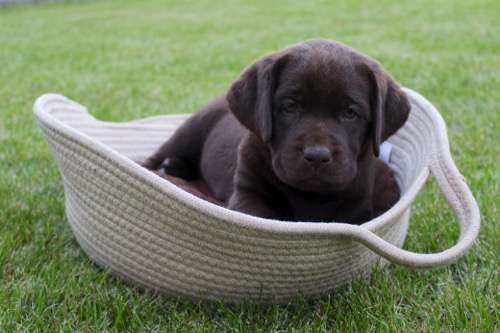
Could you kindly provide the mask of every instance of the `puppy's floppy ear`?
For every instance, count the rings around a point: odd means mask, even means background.
[[[372,130],[373,136],[373,149],[375,156],[378,156],[380,144],[392,135],[403,126],[409,115],[410,109],[410,104],[408,99],[400,87],[377,63],[370,67],[370,79],[372,83],[371,103],[373,124]]]
[[[272,131],[272,117],[273,97],[277,83],[277,76],[281,67],[283,67],[286,57],[278,54],[273,54],[257,61],[243,72],[238,80],[233,83],[228,92],[226,97],[232,112],[237,119],[247,128],[260,138],[263,142],[267,143],[271,139]]]

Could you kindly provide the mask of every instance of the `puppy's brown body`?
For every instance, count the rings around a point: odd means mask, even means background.
[[[216,199],[226,204],[228,208],[262,217],[296,221],[336,221],[360,224],[384,212],[399,199],[399,190],[390,169],[376,158],[379,144],[402,126],[408,116],[409,104],[399,87],[375,62],[342,45],[327,40],[311,40],[263,58],[247,69],[231,87],[227,94],[220,97],[195,114],[152,156],[143,165],[154,171],[162,166],[167,174],[189,180],[204,181]]]

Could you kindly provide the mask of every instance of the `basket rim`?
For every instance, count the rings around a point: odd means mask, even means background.
[[[392,221],[403,214],[410,206],[425,183],[429,174],[429,166],[423,167],[413,181],[407,190],[394,206],[383,214],[360,225],[355,225],[339,222],[298,222],[269,219],[254,216],[227,209],[204,200],[189,193],[179,188],[165,179],[145,169],[129,158],[101,142],[67,124],[50,113],[55,104],[60,108],[62,103],[68,108],[87,112],[86,108],[62,95],[49,93],[38,97],[33,106],[33,112],[39,121],[57,131],[72,138],[87,147],[103,155],[151,186],[167,195],[174,197],[183,204],[202,213],[231,224],[259,231],[265,231],[282,234],[329,235],[346,236],[350,237],[361,232],[369,231],[374,232],[380,228],[384,227]],[[446,131],[443,121],[438,111],[422,96],[409,88],[403,88],[412,103],[412,112],[425,112],[432,121],[434,126],[434,131]],[[167,115],[159,117],[175,117],[180,115]],[[95,119],[96,122],[106,123],[106,122]],[[152,120],[156,117],[142,118]]]

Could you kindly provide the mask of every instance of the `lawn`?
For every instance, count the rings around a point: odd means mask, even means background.
[[[0,332],[122,332],[194,332],[247,332],[410,331],[499,332],[499,247],[500,111],[500,1],[348,1],[335,2],[281,1],[75,1],[46,4],[0,7]],[[315,36],[337,39],[379,60],[399,82],[420,92],[436,105],[447,122],[453,156],[478,200],[482,216],[482,226],[479,242],[463,259],[450,267],[430,270],[417,270],[396,266],[376,272],[368,283],[355,283],[313,302],[298,300],[285,306],[266,306],[251,304],[232,306],[216,303],[183,303],[139,290],[94,265],[79,247],[65,221],[62,183],[55,164],[33,120],[31,106],[36,97],[46,92],[60,92],[86,105],[97,118],[119,121],[166,113],[192,112],[223,91],[245,66],[260,55]],[[409,235],[405,248],[421,252],[440,251],[452,245],[458,234],[456,222],[435,184],[430,182],[414,205]]]

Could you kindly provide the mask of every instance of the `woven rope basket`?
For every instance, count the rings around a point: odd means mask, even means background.
[[[409,119],[403,128],[388,141],[394,146],[390,162],[402,192],[402,197],[394,207],[381,216],[360,226],[337,223],[284,222],[259,218],[228,210],[197,198],[134,163],[150,155],[189,115],[160,116],[126,123],[101,122],[92,117],[84,107],[60,95],[48,94],[38,98],[34,106],[34,113],[60,169],[64,185],[67,219],[76,238],[83,249],[94,261],[132,282],[175,297],[236,302],[247,300],[282,303],[299,296],[313,297],[353,280],[369,275],[375,265],[390,262],[415,267],[434,267],[452,263],[467,251],[478,235],[480,218],[477,204],[450,156],[445,124],[436,109],[416,92],[406,89],[412,108]],[[460,225],[460,238],[454,246],[440,253],[418,254],[401,249],[407,233],[411,204],[428,177],[430,170],[457,217]]]

